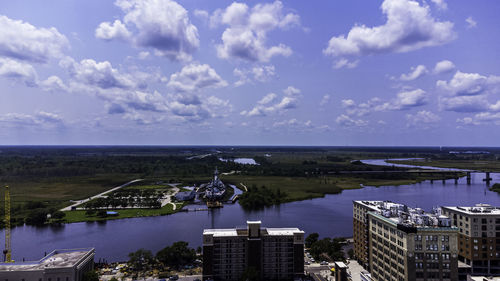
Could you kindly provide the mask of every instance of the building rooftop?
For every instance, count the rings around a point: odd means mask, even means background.
[[[492,205],[486,204],[476,204],[475,206],[469,207],[471,206],[467,207],[455,206],[457,207],[447,206],[443,208],[445,208],[456,211],[462,213],[472,215],[500,215],[500,208],[491,206]]]
[[[87,257],[89,254],[93,254],[95,250],[92,248],[85,248],[83,249],[75,249],[55,250],[40,260],[38,261],[17,262],[11,263],[0,263],[0,271],[35,271],[42,270],[46,268],[63,268],[72,267],[77,264],[83,259]]]
[[[266,236],[292,236],[296,233],[303,233],[305,232],[297,228],[260,228],[261,221],[247,221],[247,227],[238,227],[230,229],[204,229],[203,235],[212,235],[215,237],[223,237],[240,236],[244,237],[248,236],[248,230],[251,226],[254,227],[258,227],[261,231],[261,235]]]
[[[441,214],[441,208],[435,208],[429,213],[420,208],[411,208],[406,205],[389,201],[354,201],[369,208],[371,212],[395,224],[400,224],[408,227],[429,228],[451,228],[451,219]]]

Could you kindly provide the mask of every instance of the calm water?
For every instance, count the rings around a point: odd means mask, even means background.
[[[260,165],[252,158],[237,158],[229,160],[228,159],[220,158],[218,159],[221,161],[225,161],[223,162],[232,161],[236,163],[242,164],[255,165]]]
[[[277,227],[299,227],[307,233],[317,232],[322,236],[352,236],[352,200],[390,200],[424,208],[428,210],[434,206],[447,205],[470,205],[478,203],[487,203],[500,206],[500,196],[496,193],[490,192],[483,180],[484,174],[472,173],[472,185],[467,185],[465,178],[461,178],[456,186],[451,179],[444,184],[440,181],[434,181],[433,185],[429,181],[407,186],[366,187],[362,189],[344,191],[340,194],[327,196],[322,198],[289,203],[259,211],[249,212],[242,210],[238,204],[228,205],[221,209],[211,211],[183,212],[168,216],[119,220],[102,223],[77,223],[64,225],[60,227],[48,227],[38,228],[29,226],[19,227],[12,230],[13,259],[18,260],[24,258],[31,260],[41,258],[45,252],[49,252],[56,248],[96,247],[96,259],[105,258],[109,261],[127,260],[127,254],[141,247],[156,252],[171,243],[180,240],[188,241],[192,247],[200,246],[202,242],[201,236],[203,228],[228,228],[245,225],[246,220],[262,220],[264,226]],[[492,174],[493,182],[500,182],[500,174]]]

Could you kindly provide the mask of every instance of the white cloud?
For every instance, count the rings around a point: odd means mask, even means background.
[[[137,46],[153,48],[155,55],[164,56],[173,60],[190,60],[192,54],[199,48],[199,41],[197,28],[191,23],[187,11],[179,4],[172,0],[118,0],[114,3],[126,14],[123,18],[123,22],[118,20],[111,24],[108,22],[102,22],[96,30],[96,37],[108,40],[119,39],[121,40],[128,39]]]
[[[300,17],[293,13],[285,14],[283,5],[281,1],[274,1],[276,2],[265,4],[257,4],[251,10],[246,4],[242,3],[234,2],[223,10],[216,10],[211,17],[210,21],[212,27],[223,24],[228,26],[222,34],[222,44],[217,45],[217,52],[219,57],[225,59],[237,58],[250,61],[256,61],[267,62],[274,56],[280,55],[286,57],[292,54],[291,48],[283,44],[279,44],[271,47],[266,46],[267,37],[267,33],[276,29],[286,29],[290,27],[300,25]]]
[[[101,89],[109,89],[114,88],[129,89],[137,87],[139,83],[133,75],[122,73],[113,67],[109,61],[97,62],[91,59],[85,59],[77,63],[71,58],[68,57],[61,61],[60,65],[68,70],[71,77],[76,81],[86,86],[90,86],[97,87]]]
[[[413,67],[411,68],[411,72],[407,74],[403,74],[400,76],[400,80],[405,81],[411,81],[416,79],[424,75],[429,72],[428,71],[427,68],[423,65],[418,65],[417,67]]]
[[[408,114],[406,115],[407,123],[407,127],[411,127],[424,128],[424,129],[432,127],[436,125],[441,119],[439,116],[431,112],[423,110],[424,111],[420,111],[415,114]]]
[[[445,0],[431,0],[438,8],[442,10],[446,10],[447,8],[447,2],[446,4]]]
[[[216,118],[227,117],[232,111],[232,106],[228,100],[223,100],[213,96],[208,97],[206,100],[196,95],[186,95],[178,94],[176,95],[168,95],[166,104],[169,112],[182,121],[195,122],[200,122],[210,118]]]
[[[343,114],[339,116],[338,116],[335,121],[337,124],[343,127],[364,127],[368,125],[368,121],[363,120],[359,119],[358,120],[354,119],[347,115]]]
[[[292,86],[288,86],[287,88],[283,90],[283,92],[285,95],[294,97],[295,96],[299,96],[301,92],[301,90]]]
[[[252,82],[252,81],[265,82],[269,81],[271,78],[275,76],[275,67],[272,65],[264,65],[260,66],[256,66],[250,69],[243,69],[235,68],[232,74],[238,77],[238,81],[234,83],[236,87]],[[251,77],[249,76],[253,76],[253,80]]]
[[[424,105],[428,103],[426,92],[421,89],[417,89],[412,91],[406,91],[398,93],[396,98],[391,104],[389,109],[396,110],[403,110],[412,108]]]
[[[320,106],[324,106],[328,104],[330,102],[331,96],[327,94],[328,95],[324,95],[321,100],[320,102]]]
[[[95,37],[105,40],[111,40],[116,39],[126,41],[130,39],[131,34],[130,32],[123,23],[119,20],[115,20],[113,23],[107,22],[102,22],[95,31]]]
[[[489,109],[489,103],[484,95],[477,95],[475,96],[465,96],[443,97],[439,97],[439,103],[440,109],[448,111],[461,112],[477,112],[484,111]]]
[[[6,77],[13,80],[20,81],[29,87],[33,87],[37,86],[37,74],[33,66],[27,63],[8,58],[4,58],[0,57],[0,76]]]
[[[269,93],[256,103],[263,105],[270,103],[276,100],[277,96],[277,95],[273,93]]]
[[[40,81],[40,86],[44,91],[57,92],[65,92],[69,91],[69,89],[67,85],[57,76],[50,76],[45,80],[41,82]]]
[[[480,125],[485,124],[492,123],[496,125],[500,125],[500,113],[482,112],[477,114],[476,114],[472,117],[465,117],[461,119],[460,118],[456,120],[459,123],[461,123],[465,125]]]
[[[149,57],[150,55],[150,53],[146,51],[141,51],[138,56],[138,58],[143,60]]]
[[[341,58],[335,62],[333,66],[335,69],[339,69],[345,67],[351,69],[357,67],[359,60],[352,61],[352,62],[347,59],[343,58]]]
[[[60,127],[64,126],[64,122],[60,116],[56,114],[43,111],[40,111],[32,115],[31,114],[15,113],[9,113],[0,115],[0,124],[9,127],[24,127],[43,128],[43,129]]]
[[[204,10],[196,9],[195,9],[193,13],[195,17],[199,18],[201,20],[206,21],[208,20],[210,16],[208,12]]]
[[[444,60],[437,63],[436,64],[434,68],[434,73],[437,74],[445,73],[455,69],[455,65],[451,61],[447,60]]]
[[[227,82],[220,77],[213,68],[212,68],[207,64],[203,64],[193,63],[183,67],[181,71],[171,75],[168,85],[170,87],[178,92],[191,92],[199,90],[206,88],[216,88],[223,87],[227,86]]]
[[[8,57],[20,60],[42,63],[46,63],[50,58],[58,58],[62,56],[64,50],[69,47],[68,39],[55,28],[38,28],[28,23],[18,20],[14,20],[0,14],[0,30],[2,30],[0,37],[0,56]]]
[[[283,91],[285,94],[278,103],[277,101],[277,95],[273,93],[268,94],[258,101],[256,106],[255,106],[250,110],[245,110],[240,113],[241,115],[250,117],[255,116],[267,116],[267,115],[286,111],[297,107],[300,90],[291,86]]]
[[[355,25],[345,37],[345,35],[335,36],[330,39],[327,47],[322,51],[325,55],[337,58],[341,61],[350,57],[392,52],[407,52],[426,47],[442,45],[451,41],[457,37],[453,29],[453,23],[449,22],[442,22],[435,19],[431,16],[429,7],[418,2],[410,0],[385,0],[381,6],[382,12],[387,16],[387,22],[383,25],[372,27],[368,27],[364,25]]]
[[[477,22],[470,16],[465,20],[467,24],[467,28],[473,28],[477,27]]]
[[[490,92],[498,92],[500,85],[500,76],[484,76],[477,73],[465,73],[457,71],[451,80],[447,82],[447,81],[440,80],[436,82],[437,87],[452,96],[468,96],[479,95]]]
[[[295,118],[291,118],[293,119],[278,121],[273,123],[272,127],[275,129],[282,129],[295,133],[299,133],[315,131],[329,131],[332,129],[327,125],[315,125],[311,120],[303,121],[298,120]]]

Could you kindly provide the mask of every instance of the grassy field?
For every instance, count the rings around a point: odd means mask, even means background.
[[[465,169],[487,171],[496,172],[500,172],[500,161],[488,160],[438,160],[426,161],[418,160],[416,161],[389,161],[387,162],[398,164],[418,165],[427,166],[432,166],[446,168],[452,168]]]
[[[315,178],[295,177],[263,177],[245,176],[231,175],[223,177],[224,181],[231,183],[241,188],[240,182],[249,188],[253,185],[258,187],[265,186],[274,190],[279,190],[287,194],[286,201],[295,201],[313,198],[322,197],[326,194],[333,194],[340,193],[342,190],[362,188],[362,185],[367,186],[402,185],[406,185],[416,183],[426,179],[423,177],[416,179],[399,179],[395,180],[379,179],[367,179],[356,177],[343,177],[329,176],[322,179]]]
[[[156,216],[167,215],[175,213],[180,211],[184,205],[183,203],[176,203],[177,208],[174,211],[172,204],[168,204],[163,207],[159,209],[127,209],[107,210],[110,211],[116,211],[119,215],[117,216],[99,217],[95,215],[87,216],[83,210],[71,211],[65,212],[66,216],[63,222],[68,223],[80,222],[89,221],[99,221],[119,219],[138,217]]]

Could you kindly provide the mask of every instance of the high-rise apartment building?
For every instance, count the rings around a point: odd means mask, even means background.
[[[91,248],[84,248],[86,249],[55,250],[47,255],[39,261],[24,261],[9,263],[0,263],[0,280],[52,281],[81,281],[85,273],[94,269],[94,261],[95,249]]]
[[[474,275],[500,276],[500,209],[486,204],[477,204],[476,206],[470,207],[442,207],[443,214],[450,217],[453,226],[456,226],[459,230],[458,238],[459,260],[471,266],[471,274]]]
[[[230,229],[205,229],[203,233],[203,280],[239,280],[245,273],[250,275],[257,274],[261,280],[293,280],[304,275],[304,232],[296,228],[261,228],[261,221],[247,221],[247,227]]]
[[[354,208],[355,222],[354,231],[355,255],[363,264],[367,259],[372,280],[385,281],[391,281],[458,280],[458,251],[457,247],[458,229],[452,225],[448,217],[441,215],[440,209],[436,209],[433,213],[426,213],[418,208],[410,208],[404,205],[385,201],[354,201]]]

